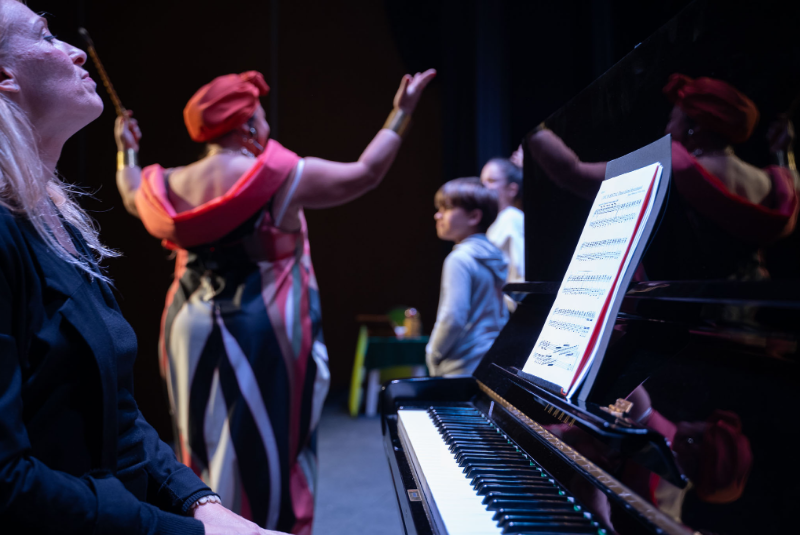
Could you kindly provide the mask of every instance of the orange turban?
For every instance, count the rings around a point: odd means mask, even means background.
[[[188,102],[184,110],[184,120],[191,138],[198,142],[206,142],[219,137],[244,124],[255,112],[259,104],[259,99],[270,91],[262,75],[256,71],[249,71],[241,74],[232,74],[220,76],[199,89]]]
[[[733,143],[742,143],[750,137],[759,117],[758,109],[750,99],[730,85],[722,81],[704,77],[695,79],[677,73],[671,75],[663,91],[671,103],[678,106],[692,119],[702,126],[723,136]]]
[[[744,491],[753,460],[749,439],[743,434],[741,421],[735,413],[716,409],[707,421],[709,425],[704,432],[701,448],[699,470],[696,489],[699,498],[709,503],[727,503],[737,500]]]

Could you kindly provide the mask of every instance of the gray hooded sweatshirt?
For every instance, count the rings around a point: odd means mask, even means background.
[[[470,375],[478,365],[482,357],[491,346],[508,318],[508,309],[504,303],[502,289],[506,281],[507,264],[501,251],[490,242],[484,234],[474,234],[455,246],[445,260],[442,275],[439,305],[435,325],[426,349],[427,365],[431,376],[456,375]]]

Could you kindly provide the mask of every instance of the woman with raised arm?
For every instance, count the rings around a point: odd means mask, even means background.
[[[401,146],[402,134],[423,90],[436,73],[432,70],[403,78],[387,122],[355,163],[338,163],[310,157],[302,158],[270,138],[270,131],[260,99],[270,89],[257,71],[220,76],[202,88],[190,99],[183,113],[191,139],[207,144],[206,156],[184,167],[164,169],[156,164],[141,170],[134,161],[141,135],[137,122],[129,117],[117,120],[115,133],[119,151],[118,185],[127,210],[141,219],[148,231],[177,253],[174,282],[168,293],[162,324],[160,360],[170,395],[182,457],[222,498],[222,503],[264,527],[308,534],[312,526],[316,470],[316,429],[328,385],[327,353],[322,338],[320,307],[303,209],[332,207],[351,201],[377,186],[388,170]]]
[[[795,188],[796,171],[791,150],[792,136],[791,126],[787,122],[771,131],[771,152],[782,151],[790,156],[788,167],[775,166],[759,169],[737,157],[731,145],[745,142],[752,134],[759,117],[758,109],[750,99],[726,82],[710,78],[691,78],[678,73],[671,75],[662,92],[674,106],[664,132],[672,136],[672,179],[681,199],[673,204],[681,207],[682,214],[671,219],[670,224],[675,225],[669,234],[680,239],[659,257],[658,265],[644,266],[655,278],[759,280],[768,277],[760,252],[764,246],[794,231],[798,215],[798,196]],[[585,163],[554,133],[541,125],[526,139],[529,154],[556,184],[586,198],[593,199],[605,175],[606,162]]]
[[[48,30],[47,21],[16,0],[0,0],[0,533],[52,534],[114,533],[124,535],[260,535],[267,532],[219,505],[219,498],[188,468],[180,463],[143,418],[133,398],[133,365],[137,351],[135,334],[122,315],[97,261],[114,254],[101,244],[96,228],[74,199],[69,187],[59,180],[55,168],[66,140],[101,114],[103,107],[94,83],[83,68],[85,53],[55,38]]]

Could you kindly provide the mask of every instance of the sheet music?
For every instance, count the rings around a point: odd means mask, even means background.
[[[644,226],[640,224],[648,215],[657,191],[662,167],[656,163],[641,169],[604,181],[596,197],[557,296],[523,372],[534,375],[561,387],[564,393],[572,394],[579,383],[575,378],[589,368],[595,355],[591,347],[604,325],[605,311],[611,298],[619,291],[620,274],[629,267],[630,251],[635,249]]]

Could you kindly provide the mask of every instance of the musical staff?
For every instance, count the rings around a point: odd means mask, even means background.
[[[597,216],[618,212],[640,206],[642,202],[641,198],[640,200],[632,201],[620,204],[614,202],[602,205],[596,211],[595,209],[594,215]]]
[[[566,282],[609,282],[612,280],[612,276],[609,274],[592,274],[580,273],[582,274],[571,275],[567,277]]]
[[[585,295],[586,296],[597,297],[601,296],[605,294],[605,289],[601,288],[577,287],[569,287],[561,289],[561,293],[564,295],[575,296]]]
[[[619,250],[617,251],[610,251],[591,253],[576,255],[575,260],[582,262],[586,261],[609,260],[615,260],[619,259],[623,251]]]
[[[579,248],[582,249],[590,248],[607,247],[624,244],[628,241],[624,238],[615,238],[611,239],[608,239],[592,241],[588,241],[580,244]]]
[[[572,309],[558,308],[553,309],[553,313],[556,314],[590,320],[594,319],[596,317],[596,313],[592,311],[578,310]]]
[[[583,337],[587,336],[590,330],[591,325],[578,325],[573,323],[561,321],[553,320],[551,319],[547,324],[551,327],[558,330],[576,334]]]
[[[603,219],[596,220],[589,223],[588,226],[593,229],[600,228],[609,227],[607,226],[633,221],[639,213],[632,212],[632,213],[621,215]]]

